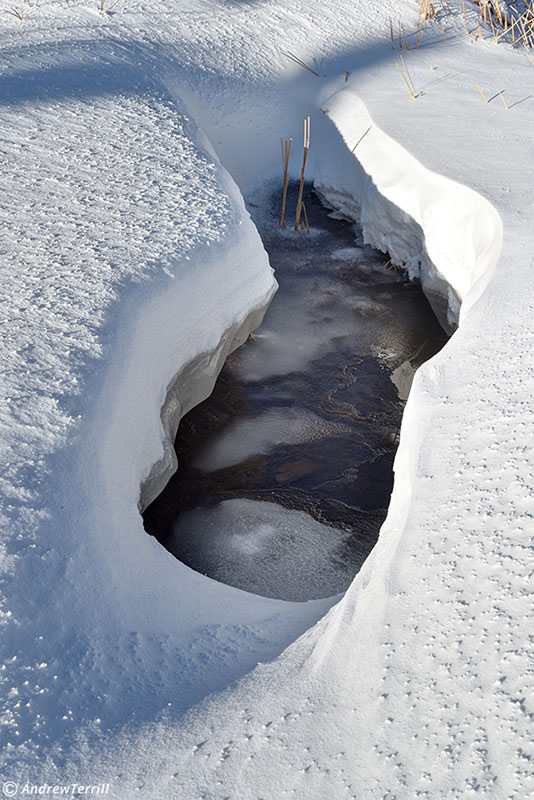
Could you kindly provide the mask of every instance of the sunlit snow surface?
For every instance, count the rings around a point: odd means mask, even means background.
[[[521,800],[532,795],[532,567],[534,399],[533,121],[532,64],[524,48],[495,42],[474,4],[450,0],[424,28],[416,51],[417,3],[394,0],[283,0],[186,0],[177,8],[167,0],[121,0],[110,14],[99,14],[96,0],[31,4],[1,0],[2,365],[2,553],[2,758],[9,762],[1,778],[40,783],[110,780],[112,798],[266,797],[457,800],[473,797]],[[292,175],[300,174],[302,118],[313,116],[308,176],[330,178],[341,202],[363,209],[368,233],[417,267],[426,246],[441,256],[455,246],[457,260],[440,259],[443,270],[466,295],[462,326],[443,352],[419,373],[407,403],[391,509],[375,551],[343,600],[325,618],[328,602],[283,603],[239,592],[184,568],[144,532],[137,508],[139,486],[162,451],[159,413],[169,381],[186,361],[215,346],[224,329],[268,297],[273,282],[235,192],[219,170],[216,181],[194,125],[173,136],[176,114],[196,120],[242,188],[272,166],[280,173],[280,137],[293,137]],[[395,63],[401,59],[390,41],[389,19],[402,20],[411,48],[402,52],[421,97],[410,97]],[[504,240],[499,263],[495,219],[480,202],[454,209],[457,181],[488,199],[503,220]],[[336,127],[326,113],[331,94],[345,88]],[[282,54],[288,48],[317,71],[319,78]],[[174,191],[193,160],[194,185]],[[453,181],[429,181],[407,154],[432,173]]]

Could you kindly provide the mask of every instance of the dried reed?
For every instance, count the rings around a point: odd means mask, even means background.
[[[299,190],[296,212],[295,230],[299,230],[300,219],[303,205],[302,200],[304,182],[305,170],[308,152],[310,145],[310,117],[308,116],[304,121],[304,151]]]
[[[488,103],[488,99],[487,98],[483,92],[478,84],[475,84],[476,87],[479,92],[485,101],[487,103]]]
[[[409,83],[407,78],[404,74],[398,62],[395,62],[397,67],[398,67],[399,71],[405,82],[409,92],[413,99],[416,99],[416,96],[413,91]]]
[[[319,74],[303,61],[289,51],[282,51],[282,54],[289,58],[289,59],[293,61],[316,76],[320,78]]]
[[[423,21],[424,20],[420,19],[418,29],[415,48],[417,50],[419,49],[421,42],[422,35]]]
[[[414,97],[421,96],[419,91],[417,90],[409,72],[407,65],[401,53],[400,57],[406,73],[409,83],[411,89]]]
[[[351,153],[354,153],[356,149],[361,142],[369,132],[371,130],[372,126],[371,124],[368,128],[358,140],[354,146],[351,151]]]
[[[309,234],[310,230],[307,213],[305,204],[302,201],[302,209],[304,216],[304,224],[300,227],[303,227]]]
[[[288,170],[292,143],[291,137],[289,140],[280,139],[282,152],[283,176],[283,188],[282,209],[280,219],[280,227],[285,229],[285,213],[287,193],[289,174]]]
[[[504,105],[507,110],[509,109],[509,107],[503,95],[502,90],[498,90],[498,92],[502,100]]]

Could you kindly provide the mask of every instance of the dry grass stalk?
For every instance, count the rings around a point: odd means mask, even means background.
[[[401,53],[400,57],[411,85],[411,87],[415,95],[420,96],[420,91],[416,90],[415,85],[412,78],[410,74],[406,63]]]
[[[521,37],[524,43],[527,48],[528,49],[530,45],[528,33],[527,28],[523,19],[524,18],[520,16],[519,21],[522,31],[522,37]]]
[[[508,110],[509,108],[508,104],[507,104],[502,92],[502,90],[498,90],[498,92],[501,98],[506,109]]]
[[[300,218],[303,206],[302,199],[304,183],[305,170],[308,152],[310,145],[310,117],[308,116],[304,121],[304,151],[299,190],[296,212],[295,230],[299,229]]]
[[[361,142],[369,132],[371,130],[372,126],[371,124],[366,131],[364,133],[358,140],[354,146],[351,151],[351,153],[354,153],[356,149]]]
[[[415,48],[417,50],[419,49],[421,41],[423,24],[423,20],[421,19],[420,18],[418,29]]]
[[[283,168],[283,188],[282,209],[280,219],[280,227],[285,228],[285,213],[287,193],[289,174],[288,170],[292,143],[291,137],[289,140],[285,140],[281,139],[282,158]]]
[[[283,52],[281,53],[289,58],[300,66],[307,70],[316,76],[320,78],[319,74],[308,65],[299,58],[293,54],[289,51]]]
[[[10,9],[6,9],[5,12],[16,17],[18,19],[22,21],[23,20],[23,16],[21,12],[17,9],[14,8]]]
[[[119,1],[120,0],[114,0],[114,2],[107,8],[105,8],[105,0],[100,0],[99,10],[101,14],[108,13],[116,6]]]
[[[514,29],[517,23],[519,18],[515,18],[503,32],[499,34],[496,40],[497,42],[501,40],[500,39],[504,37],[506,33],[511,32],[513,36],[513,38],[515,38]]]
[[[309,234],[310,230],[308,219],[306,208],[304,202],[302,202],[302,209],[304,216],[304,220],[301,226],[301,228],[306,230]]]
[[[390,29],[390,33],[391,43],[392,49],[395,49],[394,42],[393,24],[392,21],[391,16],[389,19]]]
[[[422,16],[425,21],[429,19],[435,20],[436,16],[436,12],[433,4],[431,0],[419,0],[419,15]]]
[[[396,62],[396,66],[398,67],[399,71],[405,82],[409,92],[413,99],[416,99],[416,96],[412,90],[412,89],[398,62]]]
[[[511,34],[511,45],[519,44],[524,46],[526,50],[534,47],[534,32],[533,28],[534,16],[534,0],[520,0],[523,6],[520,10],[517,5],[509,7],[511,16],[508,18],[508,9],[501,4],[501,0],[474,0],[475,4],[479,6],[484,23],[490,25],[492,29],[495,43],[499,42],[507,33]],[[499,28],[503,29],[500,33]],[[483,38],[482,33],[479,34]]]
[[[411,49],[407,41],[407,39],[404,27],[402,23],[399,23],[400,26],[400,30],[402,34],[402,39],[404,43],[405,49],[409,50]]]
[[[478,84],[475,84],[476,87],[479,92],[485,101],[487,103],[488,103],[488,99],[487,98],[483,92]]]

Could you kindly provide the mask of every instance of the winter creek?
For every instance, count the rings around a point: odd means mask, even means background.
[[[309,185],[304,196],[311,232],[293,231],[296,185],[289,186],[287,229],[278,228],[280,189],[271,185],[256,193],[247,207],[261,235],[280,286],[260,328],[228,358],[210,398],[192,410],[181,421],[175,445],[180,467],[159,497],[144,512],[145,529],[188,566],[219,581],[268,597],[300,601],[337,594],[347,588],[375,543],[386,514],[393,483],[393,462],[404,405],[415,369],[441,348],[447,339],[419,286],[409,281],[402,272],[385,267],[387,257],[363,244],[358,227],[327,211]]]

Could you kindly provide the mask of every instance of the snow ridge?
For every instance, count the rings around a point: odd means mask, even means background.
[[[492,204],[475,191],[428,169],[374,123],[364,103],[351,88],[336,93],[326,101],[315,179],[316,187],[330,203],[361,224],[366,241],[384,252],[389,252],[393,263],[407,268],[411,277],[420,279],[424,290],[442,322],[452,330],[488,285],[500,255],[503,235],[501,218]],[[336,129],[337,137],[332,136],[331,125]]]

